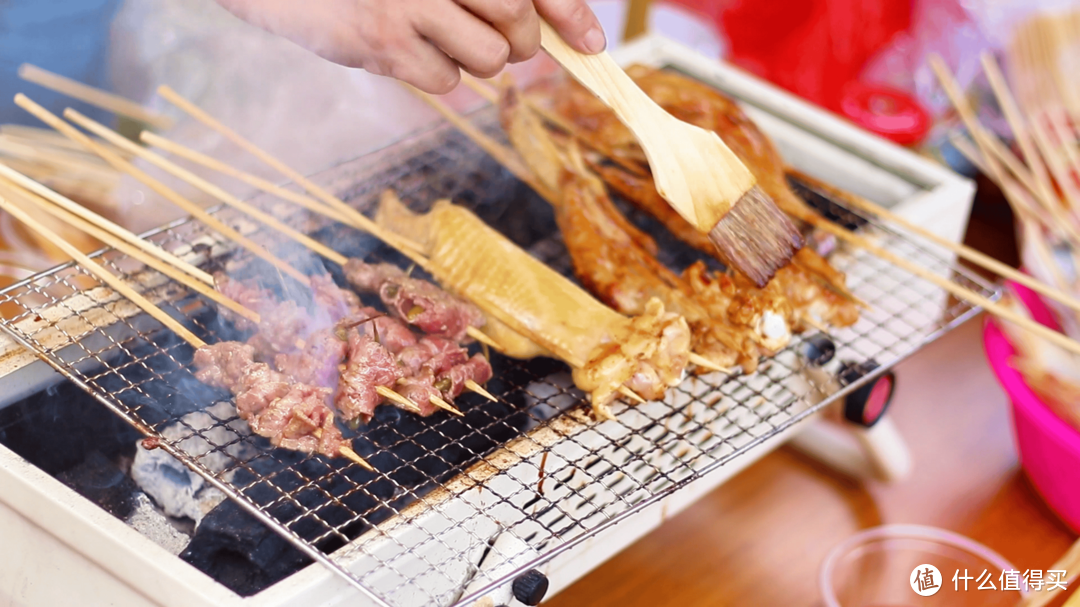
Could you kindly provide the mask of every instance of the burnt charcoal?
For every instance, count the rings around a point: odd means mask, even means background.
[[[541,240],[549,237],[557,231],[553,210],[532,188],[517,180],[509,177],[509,173],[500,167],[490,167],[491,173],[503,173],[509,178],[492,180],[493,187],[485,187],[477,200],[463,205],[469,208],[486,223],[502,233],[520,247],[528,249]],[[456,204],[462,202],[455,199]]]
[[[867,223],[866,218],[835,201],[826,193],[820,191],[814,187],[803,182],[792,176],[788,176],[787,180],[793,191],[809,205],[816,210],[827,219],[851,231],[855,231]]]
[[[711,269],[717,271],[725,271],[725,266],[715,259],[709,256],[704,256],[696,249],[688,245],[676,237],[661,223],[656,220],[650,215],[618,196],[613,196],[613,201],[624,216],[628,218],[630,222],[653,238],[658,246],[657,259],[679,274],[687,267],[698,261],[702,261]]]
[[[180,558],[206,573],[241,596],[250,596],[280,580],[310,563],[310,559],[231,500],[225,500],[207,514],[197,529],[194,536]]]
[[[135,508],[135,497],[139,490],[133,481],[112,461],[104,456],[101,452],[95,450],[88,453],[85,459],[78,465],[57,475],[58,480],[118,518],[127,519]]]
[[[135,444],[142,435],[90,396],[70,382],[64,381],[19,402],[0,409],[0,442],[31,463],[53,476],[81,464],[89,452],[96,450],[108,458],[130,457],[134,454]]]

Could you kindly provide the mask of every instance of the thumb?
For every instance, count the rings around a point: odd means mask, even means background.
[[[538,14],[546,20],[570,46],[585,54],[596,54],[606,49],[606,38],[600,23],[585,0],[534,0]]]

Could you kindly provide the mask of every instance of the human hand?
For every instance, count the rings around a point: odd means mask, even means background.
[[[540,45],[539,18],[545,18],[573,48],[592,55],[603,50],[607,43],[599,22],[584,0],[217,0],[221,5],[242,19],[293,42],[333,62],[401,80],[429,93],[442,94],[450,92],[460,81],[459,67],[480,78],[489,78],[500,72],[506,64],[523,61],[535,55]]]

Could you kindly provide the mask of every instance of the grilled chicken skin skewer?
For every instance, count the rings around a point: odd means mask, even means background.
[[[501,343],[514,344],[503,353],[518,355],[546,352],[572,365],[574,383],[589,394],[594,411],[599,419],[613,419],[609,404],[623,386],[648,399],[662,398],[666,389],[681,382],[690,357],[690,332],[683,317],[667,311],[658,299],[645,301],[641,314],[629,317],[606,307],[583,290],[512,243],[467,210],[440,200],[427,215],[412,214],[392,193],[385,194],[375,221],[381,226],[399,234],[406,234],[420,245],[429,262],[426,268],[445,288],[478,305],[490,319],[489,334]]]

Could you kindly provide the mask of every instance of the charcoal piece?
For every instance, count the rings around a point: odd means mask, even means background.
[[[113,462],[97,450],[89,452],[84,460],[78,465],[57,475],[57,479],[67,486],[118,518],[127,519],[135,509],[135,499],[138,489],[133,481]]]
[[[31,463],[54,476],[81,463],[90,451],[96,450],[109,459],[134,455],[135,443],[142,435],[108,409],[70,382],[63,381],[0,410],[0,442]]]
[[[180,558],[206,573],[241,596],[250,596],[288,576],[311,562],[309,558],[231,500],[226,500],[209,512],[197,529],[188,547],[180,554]]]
[[[813,186],[806,184],[792,176],[788,176],[787,180],[793,191],[809,205],[816,210],[827,219],[849,230],[854,231],[866,224],[867,220],[862,216],[837,202],[828,194],[819,190]]]

